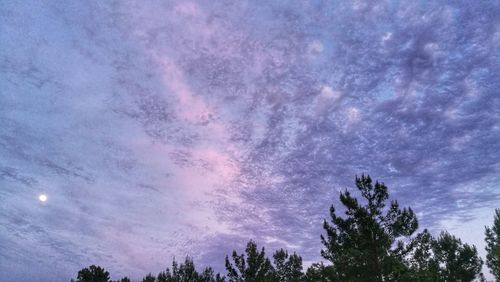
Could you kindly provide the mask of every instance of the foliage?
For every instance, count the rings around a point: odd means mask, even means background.
[[[444,230],[434,244],[434,254],[440,266],[440,278],[444,281],[472,281],[480,272],[483,262],[478,256],[477,251],[475,246],[471,246],[467,244],[462,244],[461,240],[445,231]]]
[[[314,263],[308,268],[303,281],[310,282],[322,281],[329,282],[334,282],[339,281],[341,280],[337,277],[334,269],[333,266],[326,266],[321,262],[319,263]]]
[[[110,280],[109,272],[105,271],[104,269],[99,266],[93,265],[92,265],[87,268],[84,268],[79,271],[77,277],[77,282],[109,282]]]
[[[122,279],[114,281],[114,280],[111,282],[131,282],[130,278],[126,277],[123,277]]]
[[[164,272],[160,272],[157,277],[157,282],[215,282],[224,281],[224,278],[218,274],[214,275],[213,269],[209,267],[206,268],[200,273],[197,272],[192,258],[186,257],[185,261],[179,265],[174,258],[171,269],[167,268]]]
[[[214,275],[214,270],[210,267],[206,267],[202,273],[201,271],[199,278],[199,282],[224,282],[226,277],[218,273]]]
[[[482,265],[482,261],[478,256],[476,248],[467,244],[463,244],[460,239],[443,231],[437,239],[433,238],[427,230],[425,230],[416,236],[406,248],[406,262],[409,271],[401,278],[406,281],[472,281],[479,275]]]
[[[405,262],[408,270],[407,272],[403,274],[402,280],[409,281],[439,281],[439,262],[434,257],[434,253],[433,249],[435,245],[435,240],[426,228],[422,233],[420,233],[405,247],[404,256],[406,260]]]
[[[150,273],[148,275],[143,278],[142,282],[156,282],[156,278]]]
[[[183,265],[182,262],[179,266],[174,258],[172,265],[172,269],[167,268],[165,272],[161,272],[158,276],[158,282],[185,281],[198,281],[198,274],[195,268],[193,261],[187,256]]]
[[[403,268],[402,263],[392,248],[395,241],[398,237],[412,235],[418,227],[417,219],[411,208],[400,209],[397,201],[392,201],[389,208],[385,209],[386,201],[389,197],[387,187],[382,183],[376,182],[374,186],[370,177],[362,175],[360,178],[356,177],[356,187],[366,201],[366,205],[361,203],[347,191],[340,194],[340,201],[346,209],[344,218],[338,216],[332,204],[330,210],[331,222],[324,221],[324,227],[327,237],[321,236],[321,240],[325,247],[321,252],[322,256],[333,263],[337,278],[345,281],[349,280],[362,281],[380,281],[395,280],[399,270],[395,274],[394,269]]]
[[[244,254],[238,255],[236,251],[233,251],[232,256],[232,263],[227,255],[226,257],[225,262],[228,277],[230,282],[257,282],[274,281],[274,269],[269,259],[266,257],[264,248],[259,251],[256,244],[252,241],[249,241],[245,250],[246,258]]]
[[[289,255],[287,251],[283,249],[277,251],[273,254],[275,270],[276,281],[283,282],[295,282],[302,281],[304,276],[302,272],[302,258],[295,253]]]
[[[486,227],[485,235],[486,235],[485,242],[486,240],[486,252],[487,250],[486,263],[489,268],[490,268],[492,273],[499,282],[500,280],[500,209],[496,209],[495,212],[493,227]]]

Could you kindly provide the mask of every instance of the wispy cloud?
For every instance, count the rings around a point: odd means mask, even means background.
[[[482,227],[491,220],[484,213],[499,205],[500,138],[499,59],[500,50],[499,7],[492,2],[456,3],[442,2],[412,3],[353,1],[242,2],[182,1],[167,2],[135,1],[108,3],[90,1],[55,3],[4,3],[0,13],[0,278],[8,273],[8,280],[27,281],[34,275],[45,281],[65,279],[87,264],[98,263],[117,275],[131,274],[135,277],[163,269],[173,256],[193,255],[198,262],[221,268],[223,255],[253,238],[270,248],[285,247],[301,253],[308,262],[319,258],[321,223],[330,204],[335,203],[339,190],[351,186],[354,175],[366,172],[387,183],[393,195],[406,205],[411,205],[421,216],[422,225],[438,230],[447,226],[471,240],[455,223],[457,217]],[[42,191],[50,197],[44,205],[36,201]]]

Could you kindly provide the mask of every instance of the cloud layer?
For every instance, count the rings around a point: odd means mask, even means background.
[[[354,175],[365,172],[388,184],[393,197],[417,210],[422,225],[437,231],[447,227],[466,237],[467,231],[456,222],[474,223],[478,229],[491,222],[494,207],[500,206],[500,55],[500,7],[492,1],[399,3],[394,1],[293,1],[216,1],[114,1],[48,2],[40,3],[4,2],[0,9],[0,262],[0,280],[37,281],[67,280],[81,268],[92,263],[103,265],[113,274],[139,276],[164,269],[173,257],[193,256],[198,264],[210,264],[221,270],[223,256],[252,238],[271,249],[283,247],[300,252],[307,261],[319,260],[321,223],[341,189],[352,186]],[[39,193],[47,193],[49,200],[42,204],[37,201]],[[463,238],[480,245],[482,238]]]

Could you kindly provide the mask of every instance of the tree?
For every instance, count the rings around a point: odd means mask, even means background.
[[[308,268],[304,278],[304,281],[309,282],[318,282],[316,281],[333,282],[340,281],[336,275],[333,266],[325,266],[322,262],[320,263],[314,263]]]
[[[143,282],[156,282],[156,280],[155,276],[154,276],[150,273],[144,277],[142,281]]]
[[[497,281],[500,281],[500,209],[496,209],[495,212],[493,227],[486,227],[485,233],[486,237],[485,239],[486,243],[486,249],[487,253],[486,258],[486,265],[490,268],[492,273],[495,277]]]
[[[81,269],[78,273],[77,280],[77,282],[109,282],[110,280],[109,272],[105,271],[104,269],[99,266],[93,265],[92,265],[87,268],[85,268]]]
[[[433,249],[434,255],[440,266],[440,281],[462,281],[462,282],[474,280],[480,273],[483,262],[479,257],[475,246],[471,246],[467,244],[463,244],[461,240],[452,235],[447,232],[441,232],[440,236],[433,244]]]
[[[283,249],[279,249],[281,250],[276,251],[273,256],[276,275],[276,281],[283,282],[297,282],[303,280],[302,265],[302,258],[295,253],[289,255],[287,251]]]
[[[117,282],[131,282],[130,278],[126,277],[121,278],[123,279],[117,280],[115,281]]]
[[[337,277],[343,281],[381,281],[396,280],[397,276],[404,265],[392,247],[397,238],[404,236],[411,236],[418,227],[418,221],[411,208],[400,209],[397,201],[392,201],[388,209],[385,208],[388,197],[388,190],[384,183],[376,182],[374,186],[370,177],[362,175],[360,178],[356,177],[355,184],[365,201],[365,205],[361,203],[347,191],[340,194],[340,201],[345,207],[345,218],[339,217],[332,204],[330,210],[331,222],[324,221],[324,228],[326,232],[326,238],[321,234],[321,240],[326,249],[321,250],[321,255],[332,262]]]
[[[212,268],[210,267],[206,267],[202,273],[201,271],[199,278],[199,282],[224,282],[226,278],[218,273],[214,275],[214,272]]]
[[[436,239],[426,230],[416,236],[405,248],[405,261],[408,267],[408,271],[401,277],[401,280],[418,282],[427,281],[459,281],[464,282],[474,280],[480,273],[482,262],[478,256],[476,248],[467,244],[463,244],[461,240],[452,235],[447,232],[441,232],[440,236]]]
[[[253,241],[249,241],[245,250],[246,258],[244,254],[238,255],[236,251],[233,251],[232,256],[232,263],[227,255],[225,259],[225,265],[228,273],[227,275],[230,282],[257,282],[274,281],[274,270],[270,260],[266,257],[264,248],[259,252],[256,245]]]
[[[403,274],[400,280],[409,281],[416,281],[420,282],[429,281],[439,281],[439,261],[434,256],[435,240],[426,228],[424,231],[411,240],[409,244],[404,247],[400,245],[399,249],[406,249],[400,253],[404,256],[408,271]]]
[[[209,267],[205,268],[201,273],[197,273],[193,260],[187,256],[184,263],[178,264],[174,259],[172,263],[172,269],[167,268],[164,272],[160,272],[157,277],[157,282],[219,282],[224,281],[224,277],[219,274],[214,275],[213,269]]]

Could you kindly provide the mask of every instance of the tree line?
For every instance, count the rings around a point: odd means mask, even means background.
[[[426,229],[415,235],[419,225],[415,214],[410,207],[401,208],[396,200],[389,201],[388,189],[384,183],[373,182],[369,176],[356,177],[355,182],[360,198],[355,197],[347,190],[340,193],[340,201],[344,207],[342,216],[332,204],[330,208],[330,219],[323,222],[325,233],[319,237],[323,245],[321,255],[328,263],[318,262],[304,270],[301,256],[283,249],[275,251],[270,259],[267,255],[264,247],[259,248],[254,241],[249,241],[244,252],[240,254],[235,251],[225,257],[226,274],[216,273],[210,266],[198,271],[189,256],[181,263],[174,260],[170,267],[156,275],[150,273],[143,278],[141,282],[279,282],[346,281],[361,282],[404,281],[413,282],[461,281],[486,280],[481,272],[483,264],[475,246],[464,243],[458,238],[446,231],[441,232],[437,237],[432,236]],[[486,255],[486,263],[496,279],[500,282],[500,209],[495,209],[493,227],[485,227]],[[76,282],[112,282],[109,272],[98,266],[93,265],[78,271]],[[115,282],[131,282],[127,276]]]

